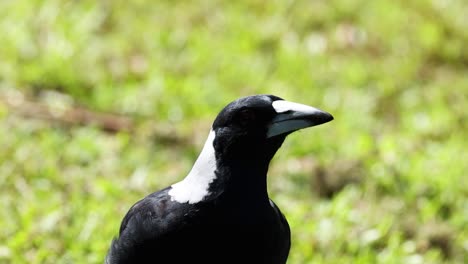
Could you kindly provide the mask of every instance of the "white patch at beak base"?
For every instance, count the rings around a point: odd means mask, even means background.
[[[309,106],[297,103],[287,101],[283,100],[278,100],[273,102],[272,101],[272,106],[277,113],[277,114],[272,120],[267,132],[267,138],[282,134],[293,132],[300,129],[317,125],[333,120],[333,116],[326,112],[316,108]]]
[[[312,114],[318,112],[322,112],[322,111],[316,108],[306,105],[288,101],[282,100],[277,100],[279,101],[275,101],[271,104],[277,113],[282,113],[290,111],[306,114]]]

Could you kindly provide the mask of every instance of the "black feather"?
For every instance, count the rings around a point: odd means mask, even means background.
[[[170,192],[173,187],[169,187],[149,195],[135,204],[128,212],[122,221],[119,237],[113,240],[106,259],[107,264],[140,263],[253,263],[285,264],[290,248],[290,230],[286,219],[277,206],[268,197],[266,180],[269,162],[280,147],[289,132],[271,137],[267,137],[267,131],[273,119],[278,114],[271,102],[283,99],[269,95],[260,95],[242,98],[231,103],[222,110],[214,121],[212,128],[215,134],[212,144],[216,166],[214,177],[210,182],[203,199],[194,203],[176,201]]]

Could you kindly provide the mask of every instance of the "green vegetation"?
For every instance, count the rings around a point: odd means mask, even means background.
[[[468,107],[468,3],[464,0],[416,0],[374,1],[352,0],[310,1],[121,1],[9,0],[0,2],[0,207],[0,263],[102,263],[112,237],[116,235],[121,219],[130,206],[144,195],[181,179],[190,168],[208,132],[211,120],[226,103],[244,95],[268,93],[322,108],[336,116],[331,123],[291,135],[273,161],[269,179],[270,193],[289,220],[293,233],[293,244],[288,263],[468,263]],[[133,119],[131,130],[105,131],[96,122],[63,122],[69,110],[78,107],[98,112],[116,113]],[[52,115],[42,115],[41,107],[46,107]]]

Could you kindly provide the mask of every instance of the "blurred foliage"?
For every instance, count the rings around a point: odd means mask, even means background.
[[[225,104],[241,96],[260,93],[274,94],[290,100],[313,105],[333,113],[336,121],[290,136],[272,163],[269,180],[270,193],[289,220],[293,234],[293,244],[288,263],[468,263],[468,145],[467,141],[468,95],[468,3],[464,0],[417,0],[245,1],[126,1],[0,0],[0,93],[11,98],[31,97],[48,104],[75,104],[91,109],[128,115],[138,120],[132,132],[107,133],[94,126],[65,126],[42,120],[19,116],[0,100],[0,227],[0,263],[102,263],[112,237],[116,235],[121,219],[130,206],[144,195],[181,179],[189,169],[203,143],[212,119]],[[182,144],[162,139],[154,133],[156,127],[185,140]]]

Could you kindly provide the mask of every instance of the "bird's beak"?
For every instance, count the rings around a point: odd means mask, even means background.
[[[333,116],[329,113],[313,107],[283,100],[278,100],[271,103],[277,114],[269,125],[267,133],[267,138],[270,138],[279,135],[293,132],[297,130],[322,124],[333,120]]]

